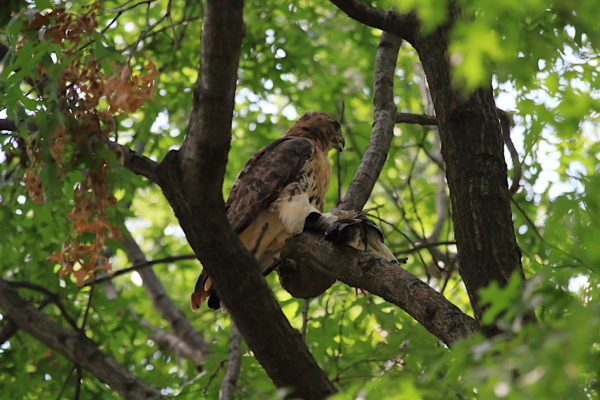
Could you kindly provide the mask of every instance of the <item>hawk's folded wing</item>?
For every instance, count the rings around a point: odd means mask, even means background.
[[[279,197],[285,187],[298,180],[305,165],[311,158],[315,150],[313,143],[309,139],[302,137],[284,137],[271,143],[252,156],[238,176],[230,192],[226,205],[227,218],[232,228],[237,234],[241,234],[254,221]],[[209,295],[209,308],[219,308],[219,301],[212,289],[212,282],[204,269],[196,284],[194,292],[191,296],[191,308],[196,311]],[[256,243],[260,242],[261,238],[257,237],[252,242]]]

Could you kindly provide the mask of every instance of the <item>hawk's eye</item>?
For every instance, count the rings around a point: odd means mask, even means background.
[[[336,131],[340,131],[341,130],[341,126],[340,125],[337,121],[333,121],[332,124],[333,126]]]

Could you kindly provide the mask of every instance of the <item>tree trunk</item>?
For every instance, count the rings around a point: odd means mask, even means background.
[[[433,34],[415,39],[415,46],[420,56],[429,86],[437,117],[452,206],[454,227],[460,263],[460,273],[467,289],[476,318],[481,319],[483,308],[479,302],[478,290],[495,281],[501,286],[506,285],[511,274],[516,272],[523,276],[519,250],[515,237],[510,206],[510,195],[507,183],[507,169],[504,158],[502,133],[491,89],[479,89],[469,95],[463,95],[452,87],[449,58],[446,51],[448,42],[447,33],[443,28]],[[494,329],[487,327],[487,333],[493,333]]]

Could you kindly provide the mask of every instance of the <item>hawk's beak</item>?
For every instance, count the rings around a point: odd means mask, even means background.
[[[340,134],[337,138],[336,145],[337,150],[341,152],[344,150],[345,146],[345,141],[344,137]]]

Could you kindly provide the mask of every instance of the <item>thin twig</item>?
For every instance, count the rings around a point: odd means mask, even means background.
[[[442,241],[438,242],[425,242],[417,244],[412,248],[395,252],[394,251],[394,255],[410,254],[411,253],[416,252],[422,249],[426,249],[431,247],[440,246],[456,245],[456,241]]]
[[[62,399],[62,395],[67,386],[69,380],[71,376],[75,370],[76,369],[75,365],[73,365],[66,377],[56,398],[56,400],[58,400]]]
[[[174,49],[177,50],[179,49],[179,43],[175,26],[173,22],[171,10],[172,4],[172,0],[169,0],[167,6],[167,14],[169,23],[172,30],[173,31]]]
[[[514,198],[511,197],[511,201],[512,203],[522,215],[533,230],[536,236],[539,238],[541,242],[550,247],[569,257],[573,259],[591,271],[594,271],[594,269],[579,258],[574,255],[551,243],[545,240],[539,231],[535,224]]]
[[[93,296],[94,292],[94,286],[92,286],[89,292],[88,298],[84,314],[81,325],[80,330],[83,333],[85,333],[85,328],[89,314],[90,309]]]
[[[333,379],[334,383],[339,377],[340,373],[339,361],[341,357],[342,353],[343,331],[343,324],[345,312],[347,311],[346,302],[345,300],[343,301],[341,314],[339,319],[338,332],[338,345],[335,353],[334,360],[336,372],[336,377]]]
[[[112,13],[117,12],[115,13],[121,14],[136,7],[140,5],[152,3],[153,2],[157,0],[142,0],[129,6],[125,6],[132,1],[128,1],[122,5],[121,4],[121,8],[116,8],[110,9],[105,11],[105,13]]]
[[[111,280],[119,276],[151,266],[162,263],[169,263],[178,261],[183,260],[189,260],[197,258],[195,254],[187,254],[189,255],[170,256],[157,259],[140,263],[127,268],[116,271],[110,275],[107,275],[85,283],[83,287],[91,286]]]
[[[512,182],[509,190],[511,194],[515,194],[519,190],[522,173],[522,165],[519,159],[518,153],[512,141],[510,133],[512,122],[511,116],[505,111],[498,108],[496,110],[499,118],[504,140],[506,146],[511,156],[513,167],[513,171]]]
[[[76,384],[75,389],[74,400],[78,400],[80,399],[81,391],[81,386],[82,382],[83,374],[81,366],[77,365],[76,364],[75,370],[76,368]]]

